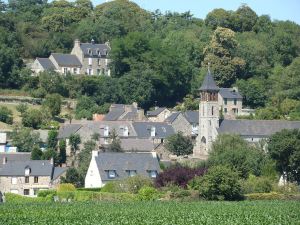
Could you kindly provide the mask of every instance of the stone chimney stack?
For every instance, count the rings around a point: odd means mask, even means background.
[[[7,157],[3,157],[3,164],[4,166],[7,162]]]
[[[92,38],[91,42],[94,46],[95,43],[94,38],[93,40]]]
[[[79,39],[75,39],[74,43],[74,47],[80,47],[80,40]]]

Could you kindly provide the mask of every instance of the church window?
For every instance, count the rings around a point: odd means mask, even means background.
[[[201,139],[201,143],[206,144],[206,138],[203,136]]]

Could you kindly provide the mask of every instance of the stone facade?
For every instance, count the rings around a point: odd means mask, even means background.
[[[152,122],[164,122],[167,117],[171,114],[170,110],[169,110],[166,108],[164,108],[161,112],[156,115],[148,115],[148,120]]]
[[[181,112],[176,118],[175,120],[171,122],[171,124],[174,129],[174,130],[176,133],[181,132],[185,135],[187,136],[192,135],[192,126],[182,114]]]
[[[232,92],[233,94],[235,93],[237,94],[235,98],[234,96],[236,95],[228,96],[221,96],[223,95],[219,92],[218,96],[219,110],[222,110],[224,117],[224,118],[229,119],[235,119],[237,115],[238,116],[242,114],[242,100],[243,100],[241,96],[238,92],[237,88],[232,88],[232,90],[228,91],[227,89],[227,92]]]

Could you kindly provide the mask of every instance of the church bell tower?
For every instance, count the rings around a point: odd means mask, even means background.
[[[201,86],[199,90],[200,92],[199,116],[199,129],[196,144],[194,148],[193,154],[195,158],[206,159],[208,158],[209,153],[211,149],[212,143],[216,138],[218,133],[216,132],[219,127],[219,113],[218,96],[219,88],[216,84],[212,75],[208,67],[208,71]]]

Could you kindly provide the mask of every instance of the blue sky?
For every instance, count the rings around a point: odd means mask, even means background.
[[[282,20],[290,20],[300,24],[300,0],[132,0],[143,8],[147,10],[154,11],[155,9],[159,9],[163,12],[167,11],[180,12],[191,11],[192,14],[199,18],[205,18],[208,12],[216,8],[223,8],[227,10],[236,10],[242,3],[246,3],[249,6],[259,15],[266,14],[270,16],[274,21],[275,19]],[[105,2],[105,0],[92,0],[93,4],[96,5]]]

